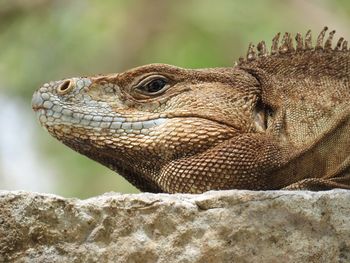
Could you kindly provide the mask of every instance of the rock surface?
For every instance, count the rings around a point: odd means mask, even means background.
[[[208,192],[202,195],[135,194],[131,195],[111,193],[85,200],[68,199],[53,195],[22,192],[0,191],[0,262],[174,262],[350,262],[350,191],[340,190],[321,192],[270,191],[266,192],[239,191],[226,191]]]

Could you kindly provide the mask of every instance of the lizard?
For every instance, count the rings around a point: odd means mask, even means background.
[[[350,189],[350,89],[349,85],[350,55],[346,41],[342,37],[333,45],[334,30],[326,36],[328,28],[324,26],[314,45],[310,30],[304,35],[297,33],[294,40],[291,33],[277,34],[274,38],[269,52],[264,41],[259,42],[256,47],[250,43],[246,57],[238,59],[234,66],[196,69],[187,69],[165,64],[151,64],[134,68],[121,73],[69,78],[44,84],[33,95],[32,106],[42,126],[54,137],[69,147],[117,172],[142,191],[157,193],[200,193],[210,190],[241,189],[256,190],[327,190],[335,188]]]

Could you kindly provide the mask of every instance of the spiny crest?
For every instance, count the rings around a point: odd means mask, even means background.
[[[308,30],[306,34],[304,40],[300,33],[296,33],[295,40],[294,42],[291,34],[286,32],[283,36],[281,43],[279,42],[280,38],[280,33],[276,34],[276,35],[272,40],[272,44],[270,54],[267,49],[264,41],[259,42],[256,49],[254,45],[250,42],[247,53],[245,60],[242,56],[239,60],[240,64],[245,61],[250,61],[255,60],[260,57],[266,57],[272,55],[301,52],[309,50],[316,50],[329,51],[333,50],[338,51],[348,51],[347,42],[343,37],[339,38],[334,48],[332,48],[332,41],[336,30],[330,31],[325,43],[324,40],[328,27],[324,27],[318,36],[315,47],[313,47],[312,43],[312,39],[311,30]]]

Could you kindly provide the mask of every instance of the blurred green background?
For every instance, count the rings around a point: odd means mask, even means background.
[[[264,39],[269,45],[274,34],[280,31],[301,32],[312,29],[315,35],[326,25],[337,30],[338,34],[350,39],[350,1],[342,0],[284,0],[248,0],[244,1],[224,0],[127,0],[106,0],[102,1],[92,0],[51,0],[0,0],[0,189],[19,189],[53,193],[69,197],[84,198],[110,191],[129,192],[138,191],[122,178],[106,168],[76,153],[58,142],[39,126],[30,104],[33,91],[45,82],[75,76],[82,76],[116,72],[144,64],[157,62],[172,64],[183,67],[230,67],[239,56],[244,55],[249,42],[257,42]]]

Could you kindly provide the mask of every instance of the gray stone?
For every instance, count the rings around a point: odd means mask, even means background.
[[[214,191],[199,195],[178,194],[174,195],[162,194],[125,194],[109,193],[85,200],[68,199],[53,195],[14,191],[0,191],[0,262],[154,262],[339,262],[350,262],[350,191],[342,190],[320,192],[292,191],[270,191],[264,192],[242,191]]]

